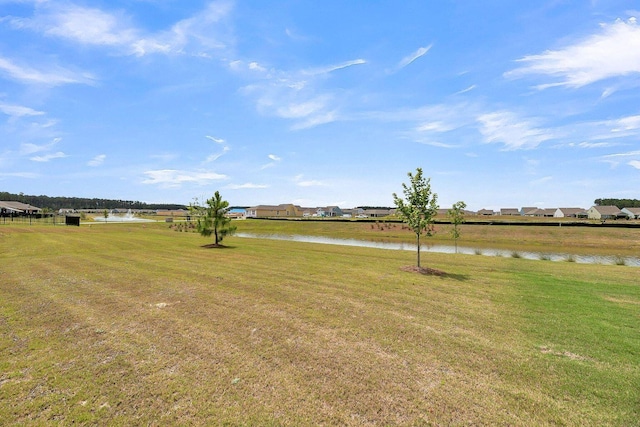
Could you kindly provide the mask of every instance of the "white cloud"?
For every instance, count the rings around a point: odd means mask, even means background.
[[[225,140],[221,138],[217,138],[214,136],[205,135],[205,138],[209,139],[218,144],[224,144]]]
[[[30,179],[34,179],[39,178],[39,175],[34,173],[24,172],[0,172],[0,177],[24,178]]]
[[[62,140],[61,138],[54,138],[51,142],[47,144],[39,145],[31,143],[25,143],[21,144],[20,149],[20,154],[25,155],[33,154],[39,152],[48,151],[52,149],[56,144]]]
[[[474,84],[466,88],[455,93],[453,94],[456,95],[457,95],[469,92],[473,90],[478,86]]]
[[[335,89],[323,90],[323,84],[328,79],[330,73],[349,67],[367,63],[362,59],[356,59],[341,63],[305,70],[283,71],[270,69],[263,75],[263,79],[255,83],[245,86],[241,90],[245,95],[255,97],[257,109],[263,115],[277,117],[294,121],[291,129],[295,130],[306,129],[338,120],[339,116],[338,104],[349,98],[344,96],[344,91],[336,91]],[[232,61],[234,69],[241,69],[242,62]],[[262,71],[267,69],[261,66]]]
[[[411,54],[405,57],[401,60],[397,66],[397,69],[401,69],[409,65],[419,58],[423,56],[432,48],[432,44],[424,47],[421,47]]]
[[[638,160],[633,160],[628,163],[629,165],[637,169],[640,169],[640,161]]]
[[[0,103],[0,112],[12,117],[35,116],[44,115],[44,112],[34,110],[28,107]]]
[[[101,154],[96,156],[87,163],[88,166],[95,167],[99,166],[103,163],[106,158],[106,156],[105,154]]]
[[[452,123],[447,123],[443,121],[430,121],[432,122],[427,122],[420,125],[415,129],[419,132],[446,132],[455,129],[455,125]]]
[[[280,161],[281,159],[281,158],[274,154],[270,154],[269,153],[268,158],[274,161]]]
[[[130,44],[138,38],[137,31],[126,23],[126,17],[107,13],[96,8],[87,8],[75,5],[64,5],[57,8],[47,15],[41,17],[33,23],[41,28],[46,35],[55,36],[74,40],[84,44],[113,46]]]
[[[327,66],[308,70],[301,73],[303,75],[320,75],[329,73],[356,65],[366,64],[366,60],[362,59],[356,59],[354,60],[346,61],[342,63]]]
[[[24,83],[33,83],[48,86],[57,86],[65,84],[93,84],[95,78],[87,73],[76,73],[58,66],[46,66],[47,71],[43,71],[32,68],[28,66],[23,66],[16,64],[8,59],[0,57],[0,72],[3,72],[14,79]]]
[[[47,162],[54,159],[67,157],[68,156],[64,153],[59,151],[60,152],[51,153],[38,156],[31,157],[30,160],[38,162]]]
[[[279,117],[286,118],[303,118],[314,114],[324,109],[328,101],[328,97],[324,96],[320,96],[313,99],[300,103],[291,103],[277,109],[276,112]]]
[[[613,167],[617,167],[622,161],[627,161],[628,165],[635,167],[640,163],[640,150],[635,151],[625,152],[611,154],[600,157],[601,161],[608,163]],[[630,158],[633,159],[628,161],[626,160]]]
[[[553,139],[554,135],[548,130],[540,127],[533,121],[519,117],[514,113],[507,111],[500,111],[492,113],[484,114],[477,117],[477,120],[481,125],[479,130],[484,137],[485,143],[503,143],[505,150],[530,149],[536,148],[540,144],[545,141]]]
[[[316,180],[307,180],[303,181],[300,181],[296,183],[298,186],[303,187],[319,186],[323,186],[325,185],[322,181]]]
[[[304,176],[302,175],[298,175],[294,178],[294,182],[295,181],[297,186],[304,187],[320,186],[324,186],[327,185],[323,182],[318,180],[303,180]]]
[[[608,78],[628,75],[634,73],[640,73],[640,28],[634,18],[625,22],[617,19],[613,24],[601,25],[600,32],[559,50],[549,50],[537,55],[528,55],[518,60],[523,66],[508,72],[504,76],[517,78],[529,74],[546,75],[556,77],[558,82],[538,85],[539,90],[555,86],[581,87]]]
[[[613,125],[611,132],[623,132],[636,130],[640,130],[640,115],[633,116],[629,116],[608,122]]]
[[[10,22],[14,28],[36,30],[48,36],[67,39],[86,45],[103,46],[115,48],[127,54],[134,54],[140,56],[153,53],[184,53],[189,44],[193,44],[193,54],[203,55],[203,50],[224,48],[226,44],[213,34],[219,30],[221,20],[231,11],[233,2],[223,0],[211,2],[205,9],[189,18],[177,22],[167,30],[154,33],[146,33],[132,24],[130,18],[121,12],[113,12],[61,2],[40,2],[33,18],[11,18]]]
[[[217,153],[209,155],[205,160],[205,163],[212,162],[216,160],[221,157],[229,151],[232,149],[226,145],[224,148],[223,146],[223,150],[221,153]]]
[[[334,111],[324,113],[315,115],[301,122],[294,124],[291,128],[294,130],[308,129],[324,124],[330,123],[336,121],[338,117],[337,113]]]
[[[191,171],[183,171],[171,169],[165,169],[163,170],[150,170],[143,173],[148,177],[141,182],[144,184],[159,185],[163,187],[167,187],[171,188],[175,187],[179,187],[184,183],[195,183],[201,185],[207,184],[213,181],[218,181],[227,179],[226,175],[220,174],[213,172]]]
[[[255,184],[248,182],[250,183],[240,184],[233,184],[228,186],[229,189],[262,189],[269,188],[269,185],[263,184]]]
[[[582,141],[584,142],[576,143],[570,143],[565,145],[569,147],[588,148],[605,148],[615,146],[616,144],[608,142],[594,142]]]

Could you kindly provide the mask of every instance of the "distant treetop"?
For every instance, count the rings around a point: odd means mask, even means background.
[[[174,209],[185,209],[186,205],[170,204],[148,204],[143,202],[135,201],[104,199],[68,197],[52,197],[43,195],[37,196],[18,194],[14,194],[6,192],[0,192],[0,200],[7,201],[17,201],[41,208],[47,208],[55,210],[64,209],[115,209],[119,208],[142,209],[152,210],[165,209],[173,210]]]
[[[636,199],[626,199],[604,198],[599,198],[594,201],[594,204],[598,206],[615,206],[620,209],[632,207],[640,207],[640,200]]]

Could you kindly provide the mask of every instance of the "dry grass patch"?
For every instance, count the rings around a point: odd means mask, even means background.
[[[195,233],[176,233],[163,226],[106,225],[89,228],[1,228],[0,255],[0,396],[0,418],[14,424],[311,425],[605,425],[626,425],[638,419],[638,390],[631,387],[640,379],[636,360],[640,347],[636,306],[613,304],[596,295],[636,301],[640,296],[628,267],[535,263],[517,259],[435,254],[425,256],[425,264],[444,275],[407,274],[399,268],[412,262],[414,254],[407,252],[228,237],[232,250],[202,250],[203,239]]]

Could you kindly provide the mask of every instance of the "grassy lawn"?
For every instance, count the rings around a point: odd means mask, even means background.
[[[71,424],[126,425],[542,425],[640,425],[640,269],[627,266],[578,264],[468,255],[424,254],[423,263],[448,273],[440,277],[404,272],[400,268],[415,262],[411,252],[229,237],[227,249],[203,249],[207,240],[194,233],[173,232],[166,224],[114,224],[73,227],[0,225],[0,420],[9,425]],[[336,226],[334,237],[359,237],[358,233],[401,233],[401,230],[372,230],[369,224],[357,233]],[[258,222],[247,221],[238,231],[257,232]],[[610,244],[605,235],[597,235],[605,247]],[[612,234],[610,240],[626,239],[625,235]]]

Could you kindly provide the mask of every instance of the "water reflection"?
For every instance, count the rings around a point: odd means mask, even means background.
[[[483,249],[458,246],[457,251],[462,254],[507,257],[514,257],[533,260],[568,261],[585,264],[622,264],[636,267],[640,267],[640,258],[634,257],[603,256],[593,255],[576,255],[564,253],[548,253],[481,248]],[[416,245],[408,243],[379,242],[353,239],[345,239],[317,236],[272,234],[236,233],[236,237],[291,241],[300,242],[352,246],[394,250],[416,251]],[[454,245],[421,245],[421,251],[454,254],[456,250]]]

